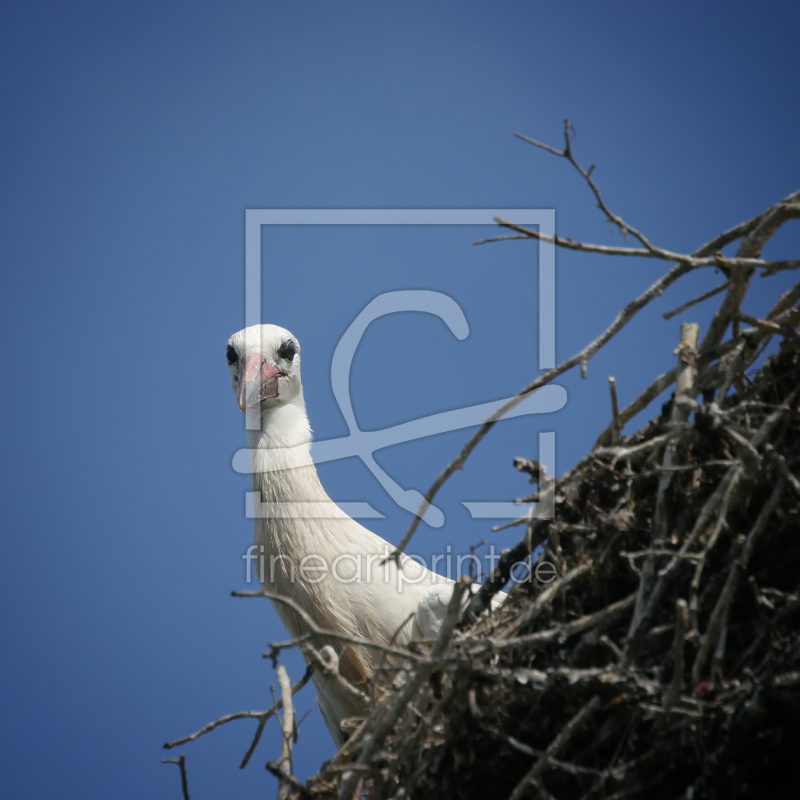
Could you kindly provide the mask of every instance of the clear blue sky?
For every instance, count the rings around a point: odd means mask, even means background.
[[[800,14],[795,3],[321,3],[5,3],[0,13],[2,334],[7,374],[2,399],[2,713],[0,795],[10,798],[180,798],[177,768],[162,766],[160,745],[230,711],[268,707],[274,672],[259,654],[284,633],[267,602],[232,599],[229,591],[244,587],[243,555],[253,535],[243,499],[250,480],[232,471],[231,456],[246,440],[224,361],[224,341],[244,323],[244,212],[249,207],[554,207],[561,235],[619,244],[569,165],[512,137],[514,130],[559,146],[564,116],[576,125],[575,152],[594,173],[612,207],[663,247],[687,251],[800,186],[797,36]],[[330,357],[341,333],[370,299],[389,289],[437,289],[457,299],[470,322],[470,337],[459,343],[436,318],[400,314],[373,324],[356,356],[351,389],[360,426],[378,428],[513,393],[537,375],[536,257],[530,241],[472,247],[490,229],[449,229],[280,230],[265,238],[264,317],[291,329],[303,343],[306,394],[312,425],[320,439],[347,433],[330,388]],[[711,269],[672,289],[589,365],[589,379],[563,378],[570,399],[559,414],[499,425],[440,496],[448,522],[440,529],[421,528],[411,550],[465,552],[482,538],[507,546],[515,534],[490,534],[491,521],[470,521],[461,500],[511,500],[530,488],[510,464],[515,455],[535,457],[538,430],[556,430],[559,473],[576,462],[610,418],[606,376],[616,375],[623,405],[672,363],[679,321],[664,322],[659,315],[721,280]],[[558,253],[557,353],[565,359],[604,329],[619,309],[661,273],[664,265]],[[235,769],[255,726],[242,721],[186,747],[192,798],[261,797],[274,791],[262,764],[278,752],[277,727],[272,723],[249,769]],[[464,430],[385,450],[377,459],[402,486],[424,491],[467,438]],[[360,461],[324,466],[322,479],[335,499],[368,501],[386,516],[371,527],[396,542],[408,523]],[[316,710],[302,727],[295,771],[307,777],[333,749]],[[757,282],[747,310],[758,315],[793,275]],[[767,257],[798,257],[800,234],[793,223],[768,246]],[[690,317],[707,326],[709,303]],[[314,697],[309,688],[297,700],[302,712]]]

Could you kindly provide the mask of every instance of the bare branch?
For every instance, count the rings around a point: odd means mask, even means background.
[[[279,664],[277,670],[283,708],[282,731],[282,744],[281,755],[274,765],[280,773],[277,800],[288,800],[292,789],[292,783],[283,776],[292,775],[292,764],[291,760],[293,739],[295,727],[291,684],[284,664]]]
[[[787,326],[782,326],[770,321],[759,319],[751,316],[740,311],[738,314],[738,318],[745,322],[768,332],[790,338],[800,338],[800,333],[794,329]]]
[[[694,268],[706,267],[762,269],[776,271],[798,268],[794,261],[767,261],[756,257],[739,256],[729,259],[717,254],[710,256],[698,256],[678,253],[657,247],[645,248],[619,247],[580,242],[566,237],[541,233],[498,216],[494,218],[498,225],[517,231],[525,237],[543,241],[563,248],[581,252],[632,257],[653,258],[673,262],[684,263]],[[497,239],[484,240],[493,241]]]
[[[548,747],[543,757],[538,759],[528,772],[518,784],[510,796],[508,800],[519,800],[526,795],[528,786],[536,783],[547,768],[552,765],[550,759],[558,756],[574,735],[582,726],[591,714],[598,708],[601,700],[595,695],[567,724]]]
[[[162,745],[164,749],[171,749],[195,740],[221,726],[230,722],[241,719],[259,719],[259,726],[251,746],[240,765],[240,769],[244,769],[260,739],[265,723],[282,708],[282,700],[278,700],[276,704],[264,711],[249,711],[239,712],[223,716],[205,726],[191,735]],[[292,688],[292,694],[295,694],[307,684],[311,677],[313,670],[310,666],[304,675]]]
[[[326,639],[340,641],[357,646],[378,650],[398,657],[414,659],[418,657],[411,651],[383,644],[358,637],[346,635],[319,627],[305,610],[290,598],[261,589],[253,591],[233,591],[231,596],[248,598],[257,597],[263,597],[287,606],[298,615],[309,630],[307,634],[289,641],[274,643],[270,643],[271,651],[263,656],[274,660],[280,650],[296,647],[302,647],[310,642]]]
[[[401,691],[387,708],[379,707],[365,722],[360,732],[354,733],[353,738],[359,733],[362,743],[357,762],[368,767],[382,745],[383,741],[436,666],[436,662],[442,657],[447,649],[459,617],[462,599],[470,581],[463,576],[455,584],[438,638],[431,652],[430,659],[418,666]],[[359,781],[358,772],[354,772],[347,780],[340,794],[341,800],[352,800]]]
[[[549,383],[570,369],[586,362],[609,341],[643,308],[662,293],[680,277],[690,271],[692,267],[685,264],[677,264],[622,310],[611,324],[600,336],[571,358],[548,370],[523,389],[491,415],[468,441],[454,461],[448,464],[429,489],[417,513],[403,537],[400,543],[390,557],[398,559],[412,537],[425,513],[441,487],[453,473],[463,468],[464,464],[471,453],[499,419],[535,390]]]
[[[565,118],[564,125],[565,149],[561,151],[517,133],[514,134],[519,138],[556,155],[566,158],[586,181],[595,197],[598,205],[610,222],[617,226],[623,235],[630,233],[643,244],[645,248],[652,251],[656,249],[643,234],[628,224],[620,217],[612,212],[603,199],[599,190],[591,175],[594,165],[587,170],[583,169],[574,157],[571,144],[571,122]]]
[[[169,763],[178,765],[180,770],[182,790],[184,800],[190,800],[190,797],[188,787],[188,777],[185,762],[185,754],[181,752],[179,759],[162,759],[162,763]]]
[[[608,380],[610,389],[612,409],[612,434],[611,438],[613,447],[618,444],[622,426],[619,410],[616,382],[614,377],[609,376]]]
[[[784,481],[780,478],[769,499],[763,507],[743,546],[740,554],[730,566],[725,584],[713,610],[692,669],[692,683],[697,686],[711,650],[716,644],[722,622],[726,616],[742,573],[746,568],[757,540],[780,501],[784,486]]]
[[[490,607],[492,597],[505,586],[511,575],[511,570],[514,565],[522,561],[545,539],[549,525],[549,521],[529,519],[528,524],[528,531],[513,548],[501,552],[500,558],[488,577],[479,590],[473,596],[461,617],[461,624],[467,624],[476,619]]]
[[[268,719],[277,713],[283,706],[283,700],[281,697],[262,717],[250,746],[244,756],[239,766],[240,769],[244,769],[247,765],[255,750],[259,742]],[[302,689],[310,680],[314,671],[313,665],[308,665],[304,674],[292,687],[291,692],[292,696]]]
[[[663,319],[668,321],[683,312],[729,288],[731,281],[726,282],[703,294],[685,303],[672,311],[662,314]]]
[[[733,269],[732,284],[713,319],[700,348],[701,354],[717,347],[721,341],[729,324],[736,314],[752,279],[754,273],[752,269],[742,269],[750,265],[742,263],[742,259],[747,260],[760,255],[766,243],[784,222],[796,215],[794,205],[800,197],[800,189],[762,213],[746,236],[742,240],[735,259],[730,262]],[[766,269],[771,269],[772,265],[765,265]]]

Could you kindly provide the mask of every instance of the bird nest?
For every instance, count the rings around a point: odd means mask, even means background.
[[[290,697],[309,680],[310,671],[291,688],[284,666],[278,665],[282,697],[268,710],[230,714],[165,747],[183,745],[235,719],[257,719],[259,724],[241,767],[249,762],[268,720],[283,708],[281,757],[266,766],[279,780],[279,798],[504,798],[730,798],[750,796],[794,797],[793,762],[800,737],[800,483],[795,475],[800,459],[800,282],[791,287],[761,319],[742,311],[756,270],[764,277],[800,268],[800,262],[761,259],[763,248],[785,221],[800,218],[800,190],[686,255],[660,248],[607,207],[591,174],[573,158],[571,125],[566,121],[564,151],[520,137],[568,161],[586,181],[607,221],[636,246],[609,247],[552,236],[497,218],[512,234],[491,239],[535,239],[578,251],[663,260],[673,266],[620,312],[608,329],[578,353],[535,379],[482,425],[427,492],[426,503],[465,462],[496,421],[528,395],[576,366],[582,369],[638,313],[686,273],[713,266],[726,275],[719,287],[663,316],[668,319],[725,292],[701,342],[697,325],[682,324],[677,363],[620,412],[611,378],[612,420],[586,459],[556,481],[534,461],[514,461],[538,486],[539,516],[520,518],[526,534],[504,553],[481,588],[473,592],[467,578],[457,584],[437,641],[413,643],[373,687],[378,695],[366,719],[348,721],[349,738],[337,754],[304,784],[291,774],[292,747],[297,731]],[[511,588],[507,602],[489,615],[492,596],[508,584],[515,563],[545,561],[556,568]],[[271,659],[289,645],[304,646],[307,663],[344,681],[311,645],[331,636],[305,616],[309,633],[302,641],[273,645]],[[659,417],[637,433],[622,438],[623,426],[674,383],[675,391]],[[770,342],[781,342],[756,375],[749,374]],[[406,547],[426,508],[424,504],[397,548]],[[354,644],[398,653],[398,647],[355,639]],[[724,257],[721,249],[739,241],[735,256]],[[188,798],[184,755],[178,762]]]
[[[351,743],[302,790],[316,797],[339,796],[345,782],[372,798],[583,797],[760,797],[765,785],[784,785],[789,794],[800,724],[800,484],[790,471],[800,463],[800,339],[788,338],[750,384],[736,392],[720,403],[695,404],[684,421],[674,400],[646,428],[610,447],[599,447],[555,484],[556,518],[530,522],[529,547],[544,539],[540,557],[558,566],[559,579],[545,585],[533,581],[514,588],[502,610],[454,633],[445,651],[410,665]],[[398,697],[424,671],[418,692],[399,708]],[[516,465],[538,477],[535,466],[519,458]],[[355,768],[349,755],[360,752]]]
[[[800,191],[684,256],[660,249],[608,208],[592,178],[574,159],[568,121],[563,152],[526,138],[532,144],[569,161],[589,185],[608,221],[643,247],[606,247],[550,236],[498,219],[513,235],[496,238],[533,238],[578,251],[659,258],[675,265],[620,313],[609,328],[579,353],[536,379],[517,396],[524,396],[576,366],[582,368],[640,310],[688,271],[716,265],[728,281],[664,317],[668,318],[725,291],[702,342],[697,324],[682,324],[677,367],[661,376],[620,413],[614,381],[610,378],[613,418],[589,455],[559,480],[548,479],[536,462],[518,458],[514,464],[539,484],[538,500],[551,499],[552,516],[526,519],[526,535],[507,552],[462,613],[456,595],[437,643],[421,647],[338,754],[297,792],[315,797],[424,798],[678,798],[761,796],[797,796],[791,775],[800,734],[800,483],[794,473],[800,464],[800,282],[786,292],[760,320],[741,311],[757,268],[763,277],[800,266],[800,261],[768,262],[761,259],[762,248],[786,220],[800,218]],[[558,577],[547,584],[532,580],[512,588],[508,602],[488,616],[491,596],[508,583],[513,565],[526,558],[555,564]],[[674,383],[675,391],[659,417],[632,436],[621,437],[622,426]],[[426,500],[466,459],[495,421],[486,422],[434,484]],[[750,374],[771,341],[781,343],[755,375]],[[725,258],[720,249],[739,240],[736,256]]]

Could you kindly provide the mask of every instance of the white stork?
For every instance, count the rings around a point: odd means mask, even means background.
[[[444,617],[454,583],[401,556],[402,577],[394,560],[384,561],[393,546],[348,516],[332,502],[321,484],[310,453],[312,437],[301,384],[301,352],[299,342],[289,331],[274,325],[256,325],[232,335],[227,344],[226,353],[234,392],[241,410],[260,408],[260,429],[247,431],[252,461],[252,483],[255,497],[279,513],[255,519],[255,542],[260,581],[267,591],[290,598],[305,611],[319,628],[385,644],[393,641],[400,646],[412,639],[436,637]],[[347,718],[363,716],[367,712],[364,702],[333,679],[316,670],[313,676],[325,722],[339,748],[346,740],[340,725]],[[378,650],[332,641],[338,656],[339,673],[351,684],[368,693],[370,679],[382,656]],[[293,638],[308,633],[301,618],[284,604],[272,604]],[[303,507],[307,508],[325,509],[323,514],[303,514]]]

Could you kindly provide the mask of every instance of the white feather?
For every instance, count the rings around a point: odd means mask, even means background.
[[[277,384],[277,396],[260,399],[261,428],[247,431],[252,456],[254,493],[267,503],[290,511],[288,518],[256,518],[255,541],[262,584],[268,591],[287,596],[303,608],[320,628],[387,644],[392,640],[402,646],[413,638],[433,638],[438,634],[453,587],[451,581],[428,570],[409,558],[401,557],[401,575],[395,561],[383,561],[393,546],[349,517],[331,501],[320,482],[310,454],[311,431],[305,408],[300,371],[300,345],[290,332],[273,325],[259,325],[233,334],[228,343],[237,358],[230,366],[234,391],[241,396],[245,360],[257,366],[261,362],[281,371]],[[365,715],[367,707],[336,681],[316,672],[313,677],[319,696],[321,713],[338,747],[345,741],[340,726],[343,719]],[[365,691],[383,655],[377,650],[329,641],[338,658],[339,672],[350,682]],[[276,603],[275,609],[293,638],[306,634],[302,620],[286,606]],[[294,503],[327,504],[327,519],[292,513]],[[290,341],[296,351],[291,361],[280,357],[279,351]],[[316,569],[324,562],[327,570]]]

